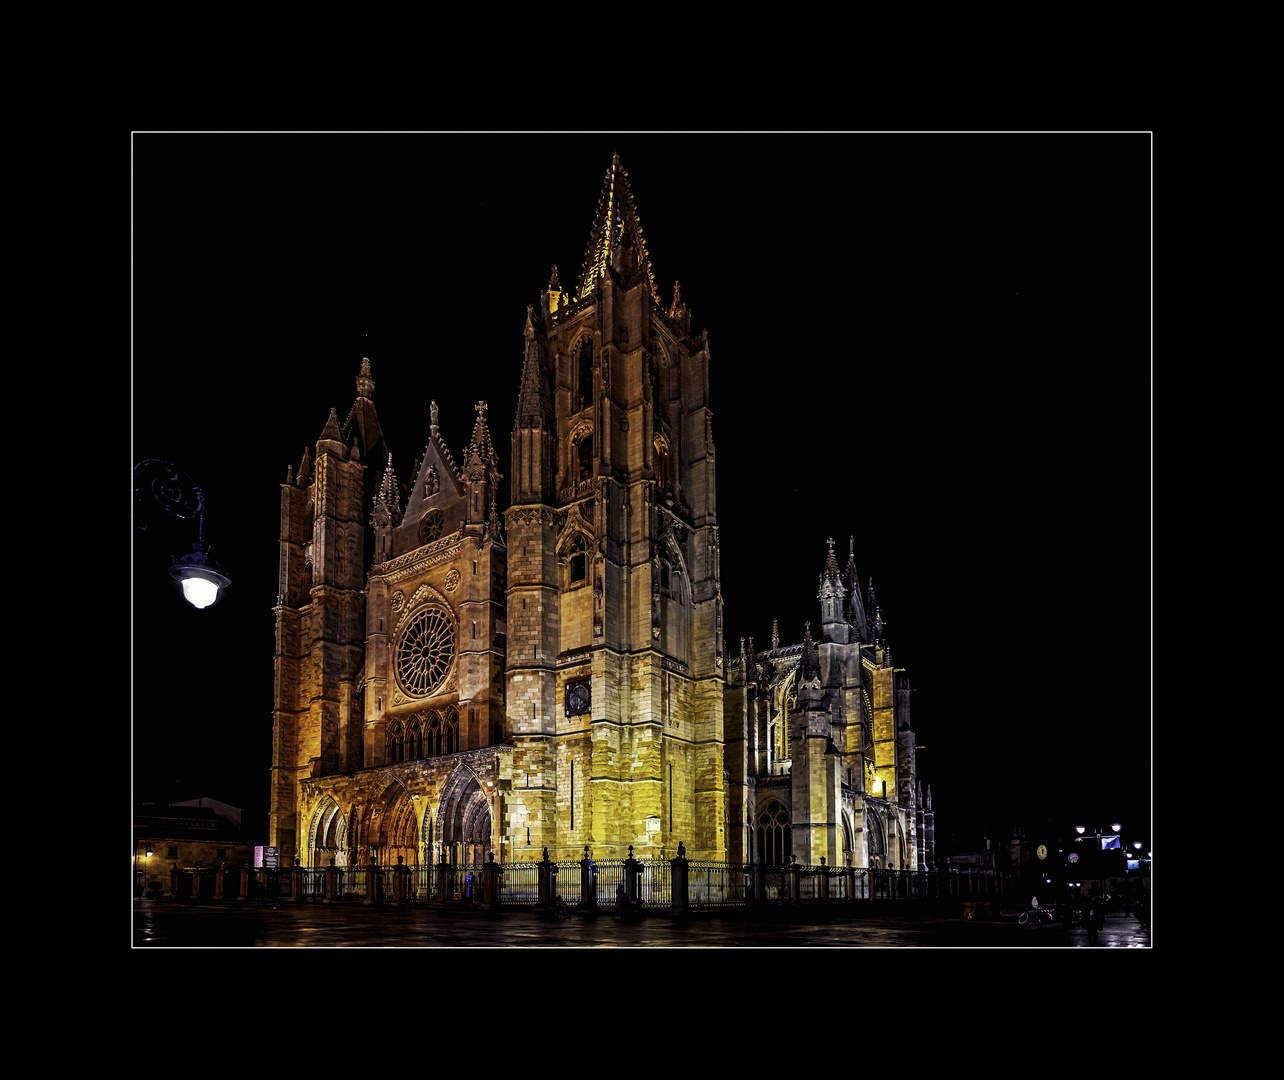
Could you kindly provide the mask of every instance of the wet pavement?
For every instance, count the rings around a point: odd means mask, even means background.
[[[658,916],[627,924],[608,914],[559,920],[530,911],[505,912],[283,903],[278,909],[256,907],[253,903],[136,900],[133,906],[133,944],[137,947],[208,947],[231,948],[278,947],[743,947],[768,948],[871,947],[986,948],[1059,948],[1088,946],[1087,930],[1053,925],[1019,926],[1015,912],[992,920],[969,920],[863,907],[855,912],[773,910],[736,918],[697,918],[681,920]],[[1150,948],[1152,936],[1132,917],[1111,913],[1099,935],[1098,947]]]

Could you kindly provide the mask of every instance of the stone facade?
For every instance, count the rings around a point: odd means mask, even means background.
[[[721,859],[747,856],[759,810],[789,817],[790,843],[771,852],[836,863],[846,853],[900,867],[923,861],[914,837],[917,799],[907,685],[875,638],[830,596],[822,642],[741,659],[729,680],[724,658],[707,338],[694,336],[678,290],[667,308],[660,301],[626,175],[617,156],[608,170],[583,268],[573,289],[563,289],[556,272],[526,318],[518,404],[511,444],[511,501],[501,521],[495,499],[498,463],[480,402],[473,436],[458,466],[438,435],[436,404],[424,457],[399,481],[378,421],[369,361],[363,360],[356,402],[343,425],[333,411],[316,444],[282,487],[270,842],[305,864],[481,859],[493,851],[499,861],[578,858],[587,845],[598,858],[649,856]]]

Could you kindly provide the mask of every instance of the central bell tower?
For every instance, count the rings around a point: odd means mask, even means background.
[[[512,504],[506,514],[508,554],[506,691],[508,732],[515,748],[509,825],[517,857],[577,858],[587,844],[597,857],[676,856],[680,840],[692,858],[725,858],[727,805],[724,779],[723,652],[707,333],[691,336],[691,319],[675,283],[672,303],[662,305],[626,174],[616,154],[606,175],[580,277],[574,289],[563,289],[556,268],[538,306],[528,307],[524,329],[525,354],[512,445]]]

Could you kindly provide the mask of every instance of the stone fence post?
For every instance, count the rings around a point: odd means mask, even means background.
[[[369,867],[367,873],[366,895],[363,904],[371,905],[381,902],[381,888],[379,871],[377,865],[376,858],[372,855],[369,860]]]
[[[323,901],[325,903],[333,903],[335,898],[337,889],[337,870],[334,857],[330,857],[329,864],[325,869],[325,883]]]
[[[855,868],[849,864],[843,868],[842,872],[845,878],[845,890],[847,898],[849,902],[854,902],[856,898],[855,891]]]
[[[638,885],[638,878],[642,869],[641,865],[633,856],[633,845],[629,845],[629,856],[624,863],[624,875],[625,895],[630,904],[636,904],[639,898],[640,892]]]
[[[494,853],[490,852],[488,861],[483,868],[484,896],[484,903],[492,910],[498,910],[501,902],[501,891],[503,870],[500,864],[496,863]]]
[[[790,892],[789,903],[796,904],[800,902],[800,888],[799,869],[796,855],[790,855],[790,864],[785,868],[790,877],[790,881],[789,890]]]
[[[675,914],[686,914],[690,913],[689,898],[689,878],[688,873],[689,861],[686,857],[684,843],[680,840],[677,858],[671,859],[671,912]]]
[[[299,856],[295,856],[294,860],[294,864],[291,870],[291,899],[295,902],[301,902],[303,899],[303,877],[302,873],[301,860]]]
[[[456,867],[449,862],[447,849],[443,848],[441,862],[438,866],[439,874],[439,895],[438,902],[443,905],[447,905],[453,902]]]
[[[829,903],[829,871],[826,865],[826,857],[821,857],[818,878],[819,885],[818,892],[818,900],[822,903]]]
[[[537,897],[537,907],[551,909],[554,905],[556,893],[556,879],[557,867],[550,861],[547,847],[544,847],[541,861],[537,865],[538,882]]]
[[[406,900],[406,885],[408,870],[404,863],[404,856],[398,855],[394,879],[394,900],[398,905]]]
[[[595,911],[597,906],[596,887],[597,883],[596,866],[590,856],[590,848],[586,845],[584,849],[584,858],[580,861],[581,875],[581,907],[589,911]]]

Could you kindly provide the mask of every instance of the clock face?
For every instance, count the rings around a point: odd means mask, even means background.
[[[1079,861],[1079,857],[1077,853],[1071,852],[1068,857],[1068,863],[1074,864]]]
[[[565,711],[567,716],[583,714],[589,711],[591,703],[591,695],[590,684],[586,681],[567,684],[566,688]]]
[[[1043,844],[1039,844],[1036,850],[1036,854],[1041,861],[1047,858],[1047,847]]]

